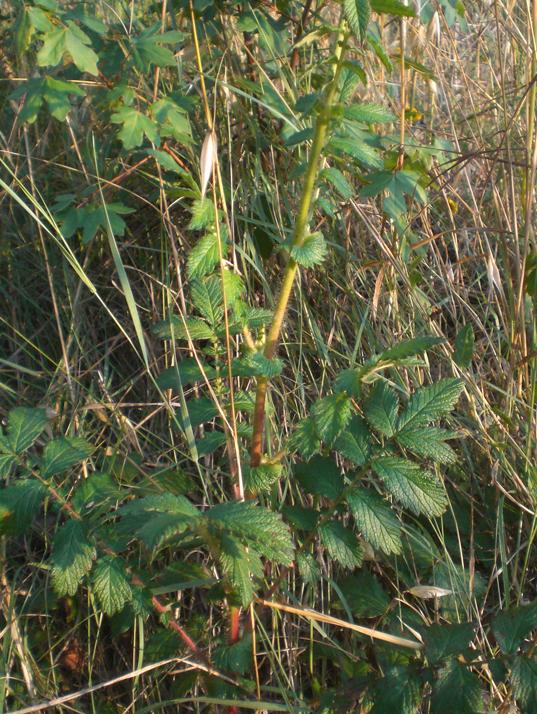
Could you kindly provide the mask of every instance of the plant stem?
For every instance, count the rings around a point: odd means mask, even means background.
[[[324,147],[342,67],[347,37],[341,24],[337,40],[336,53],[337,63],[334,75],[326,90],[323,106],[318,115],[296,222],[290,247],[301,247],[308,233],[311,206],[313,201],[322,151]],[[298,269],[298,263],[290,256],[285,270],[273,318],[265,344],[264,356],[270,360],[274,357],[279,343],[281,330],[294,284],[295,277]],[[261,463],[263,448],[263,437],[266,399],[269,381],[267,377],[259,377],[257,383],[255,406],[253,420],[253,432],[250,451],[251,465],[255,467]]]

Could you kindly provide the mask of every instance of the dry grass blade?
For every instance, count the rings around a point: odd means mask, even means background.
[[[386,633],[345,621],[335,617],[304,608],[298,608],[293,606],[280,603],[259,598],[255,598],[257,603],[266,607],[297,615],[306,619],[321,622],[357,632],[361,634],[375,639],[384,641],[394,645],[417,650],[422,648],[422,644],[411,640]]]

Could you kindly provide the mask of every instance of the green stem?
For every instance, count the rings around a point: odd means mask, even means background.
[[[343,63],[347,36],[341,24],[337,41],[336,52],[337,63],[334,76],[327,88],[323,106],[318,115],[297,217],[291,243],[291,248],[302,246],[308,233],[311,207],[313,201],[322,151],[324,147]],[[281,331],[299,264],[290,256],[285,270],[271,326],[266,339],[264,354],[269,360],[274,357],[279,343]],[[256,466],[260,464],[262,455],[266,399],[269,381],[267,377],[259,377],[257,384],[255,406],[253,420],[253,432],[250,451],[251,465]]]

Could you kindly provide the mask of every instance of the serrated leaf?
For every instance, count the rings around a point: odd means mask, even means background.
[[[365,38],[370,18],[371,9],[369,0],[344,0],[343,4],[345,16],[350,27],[356,38],[362,42]]]
[[[428,458],[443,464],[452,464],[457,460],[457,456],[453,449],[444,440],[457,436],[455,432],[447,431],[438,427],[418,427],[414,428],[406,428],[395,436],[399,444],[410,451],[414,454],[421,457]]]
[[[242,605],[246,608],[252,600],[255,592],[253,582],[250,574],[253,568],[257,571],[255,560],[256,556],[254,554],[250,555],[244,545],[238,540],[227,535],[224,535],[221,540],[221,548],[219,556],[223,571],[233,586],[237,591]]]
[[[468,368],[470,365],[472,360],[475,340],[473,327],[471,323],[468,323],[458,332],[455,341],[453,358],[457,365],[462,368]]]
[[[291,247],[290,254],[293,260],[302,267],[307,268],[311,268],[323,262],[326,256],[327,250],[327,245],[322,233],[316,232],[306,236],[302,245]]]
[[[399,404],[398,395],[390,388],[386,382],[378,380],[369,393],[363,405],[364,413],[371,426],[383,435],[390,437],[395,434],[397,426],[397,415]]]
[[[331,445],[336,438],[347,426],[352,416],[353,407],[351,399],[344,393],[338,393],[322,398],[316,401],[312,408],[311,412],[315,422],[316,430],[322,440]]]
[[[467,648],[474,635],[474,629],[471,623],[457,623],[444,625],[436,624],[430,625],[423,634],[426,655],[429,662],[434,665],[449,657],[463,653]]]
[[[216,337],[215,333],[209,325],[201,319],[197,318],[185,318],[184,320],[180,317],[175,315],[156,324],[152,328],[153,335],[154,334],[162,339],[170,339],[172,336],[177,339],[206,340],[211,340]]]
[[[213,330],[223,321],[224,313],[222,299],[221,288],[218,276],[212,276],[205,280],[192,280],[191,287],[192,300],[196,308],[210,324]]]
[[[377,681],[372,693],[374,704],[370,714],[415,714],[419,711],[421,700],[421,682],[419,677],[415,676],[410,667],[391,667],[386,671],[386,675]]]
[[[315,422],[312,417],[307,417],[299,422],[289,440],[288,445],[289,451],[298,451],[304,459],[308,459],[320,451],[321,442],[316,430]]]
[[[371,449],[372,437],[366,424],[363,418],[358,415],[354,415],[345,429],[337,438],[334,444],[334,449],[358,466],[364,465],[369,458]]]
[[[329,143],[329,148],[335,151],[337,155],[342,153],[350,156],[367,167],[379,169],[383,167],[383,161],[378,151],[361,140],[333,137]]]
[[[208,198],[198,198],[192,205],[192,209],[191,219],[188,226],[190,230],[200,230],[214,224],[215,220],[215,214],[213,201]]]
[[[128,150],[138,147],[143,143],[145,135],[152,143],[159,143],[159,136],[157,126],[150,118],[131,107],[122,107],[112,115],[110,119],[112,123],[122,124],[122,127],[118,133],[118,136],[121,140],[125,149]]]
[[[384,351],[378,357],[379,360],[384,361],[394,362],[421,354],[425,352],[432,347],[440,343],[445,342],[443,338],[431,336],[421,336],[409,340],[403,341]]]
[[[52,555],[52,578],[54,589],[60,597],[67,595],[74,596],[84,576],[91,570],[95,556],[95,549],[89,542],[83,525],[80,521],[72,520],[63,524],[54,537]]]
[[[533,714],[537,709],[537,658],[524,656],[516,656],[513,661],[511,671],[511,681],[516,700],[523,705],[524,711],[528,714]]]
[[[472,714],[478,714],[483,711],[483,694],[479,679],[464,666],[457,661],[452,660],[440,671],[438,679],[433,686],[431,705],[433,714]]]
[[[17,482],[13,485],[0,489],[0,535],[18,535],[24,533],[30,528],[46,494],[46,489],[38,481],[31,479],[26,479]]]
[[[363,536],[372,546],[381,550],[388,555],[392,553],[398,554],[402,551],[401,528],[399,522],[386,502],[377,494],[371,490],[363,488],[358,488],[351,491],[347,496],[347,501],[356,523]]]
[[[212,271],[219,261],[218,241],[216,233],[211,232],[206,234],[200,238],[190,252],[187,261],[187,267],[188,277],[191,279],[203,277]]]
[[[267,358],[263,353],[259,352],[251,352],[234,362],[234,368],[233,372],[238,376],[254,376],[265,377],[271,379],[281,374],[283,367],[283,363],[281,359],[277,358]]]
[[[452,410],[458,399],[463,388],[462,380],[455,378],[448,378],[417,390],[410,398],[407,406],[401,414],[398,423],[398,431],[411,427],[413,428],[424,425],[447,414]]]
[[[363,123],[383,123],[395,121],[396,117],[392,112],[381,105],[364,102],[365,103],[355,104],[345,107],[344,111],[344,115],[347,119]]]
[[[340,170],[334,167],[326,167],[320,174],[322,178],[332,185],[339,194],[344,200],[348,200],[352,197],[354,192],[352,187]]]
[[[315,495],[322,496],[334,500],[338,498],[344,487],[343,478],[335,461],[331,458],[320,456],[315,456],[307,462],[294,465],[294,473],[299,482],[307,492]]]
[[[338,521],[329,521],[321,526],[319,530],[320,538],[328,553],[331,558],[339,563],[344,567],[350,569],[360,566],[363,560],[363,553],[357,538],[353,532],[347,529]]]
[[[98,561],[93,571],[93,588],[99,602],[104,612],[108,615],[112,615],[122,610],[126,603],[132,601],[132,590],[129,582],[126,576],[124,563],[119,558],[111,556],[105,556]]]
[[[6,432],[8,445],[15,453],[21,453],[31,446],[44,429],[48,421],[46,411],[47,410],[40,408],[16,407],[9,412],[8,419],[8,423]]]
[[[422,513],[430,517],[439,516],[444,512],[447,505],[447,499],[444,488],[432,474],[422,471],[419,466],[408,461],[397,457],[386,456],[375,459],[372,463],[372,467],[375,472],[383,481],[389,491],[402,505],[418,515]]]
[[[315,585],[319,580],[321,575],[320,566],[313,556],[309,553],[299,552],[297,554],[296,561],[299,572],[302,579],[305,583]]]
[[[43,477],[49,477],[57,474],[70,468],[81,461],[89,457],[94,450],[94,447],[84,439],[79,437],[61,437],[48,443],[44,450],[41,465],[41,473]]]
[[[492,625],[492,629],[498,643],[504,653],[509,654],[515,654],[525,638],[537,627],[537,600],[528,605],[516,607],[501,613],[494,618]]]
[[[252,493],[267,492],[271,490],[273,485],[277,482],[281,475],[282,469],[281,464],[261,464],[261,465],[244,469],[243,474],[245,490],[252,492]]]
[[[293,559],[294,549],[289,529],[282,519],[280,514],[257,505],[252,502],[232,502],[215,505],[207,513],[207,517],[210,521],[219,523],[225,527],[227,531],[248,540],[257,551],[269,559],[285,565],[290,565]]]

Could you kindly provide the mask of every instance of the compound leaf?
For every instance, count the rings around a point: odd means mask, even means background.
[[[74,595],[84,576],[91,570],[95,556],[95,549],[88,541],[83,524],[76,520],[71,520],[62,525],[54,537],[52,555],[52,579],[54,588],[59,596]]]

